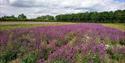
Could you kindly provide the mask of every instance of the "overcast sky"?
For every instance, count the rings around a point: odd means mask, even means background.
[[[16,16],[22,13],[25,13],[23,14],[27,15],[28,18],[34,18],[41,15],[55,15],[67,13],[76,13],[90,11],[108,11],[121,10],[125,9],[125,0],[0,0],[0,16],[9,15],[16,15]]]

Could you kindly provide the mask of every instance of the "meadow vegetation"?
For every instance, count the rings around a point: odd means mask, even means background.
[[[23,25],[25,24],[13,25],[15,26],[12,25],[0,25],[0,63],[124,63],[125,61],[125,37],[124,24],[105,24],[89,23],[78,23],[76,24],[61,25],[55,26],[51,26],[53,25],[48,26],[34,25],[29,24]]]

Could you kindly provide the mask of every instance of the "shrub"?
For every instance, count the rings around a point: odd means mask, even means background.
[[[21,62],[22,63],[36,63],[37,59],[37,54],[35,53],[30,53],[24,57]]]
[[[0,63],[8,63],[8,62],[13,60],[17,58],[17,51],[10,50],[6,50],[8,51],[2,52],[4,53],[0,55]]]

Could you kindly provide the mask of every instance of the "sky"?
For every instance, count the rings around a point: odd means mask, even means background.
[[[18,16],[18,15],[23,13],[24,14],[29,18],[35,18],[42,15],[52,15],[54,16],[59,14],[74,13],[88,12],[95,11],[101,12],[104,11],[110,11],[121,10],[125,10],[125,0],[0,0],[0,16],[2,16],[9,15],[7,16],[13,15]]]

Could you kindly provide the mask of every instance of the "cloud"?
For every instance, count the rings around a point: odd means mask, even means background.
[[[80,12],[93,11],[110,11],[119,10],[117,9],[121,10],[125,9],[125,2],[121,0],[0,0],[0,14],[3,15],[14,15],[18,16],[16,15],[23,13],[29,17],[30,18],[34,18],[41,15],[45,15],[49,14],[50,15],[54,15],[68,13],[76,13]]]

